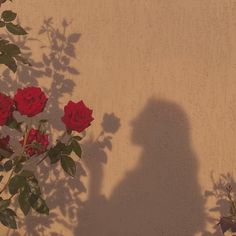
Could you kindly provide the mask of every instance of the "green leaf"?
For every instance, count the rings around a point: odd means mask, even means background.
[[[9,55],[10,56],[15,56],[21,53],[21,52],[18,46],[14,44],[7,44],[3,46],[1,48],[0,46],[0,51],[1,51],[5,54]]]
[[[0,28],[1,28],[5,26],[5,22],[0,20]]]
[[[4,163],[4,167],[5,171],[10,171],[12,169],[13,165],[12,160],[8,160],[8,161]]]
[[[6,124],[6,126],[10,127],[8,128],[14,129],[20,132],[21,132],[21,126],[22,122],[17,122],[17,120],[13,117],[11,117]],[[1,55],[0,57],[1,59]]]
[[[58,143],[48,151],[48,155],[50,159],[51,164],[54,164],[60,160],[60,155],[62,151],[65,147],[65,144],[59,141],[60,142],[56,142]]]
[[[7,227],[14,229],[18,228],[17,227],[15,218],[16,214],[14,211],[9,208],[4,209],[6,210],[0,212],[0,219],[1,223]]]
[[[9,158],[12,154],[12,153],[4,149],[0,148],[0,156],[4,158],[2,159],[6,158]]]
[[[82,151],[80,146],[78,142],[74,140],[73,140],[71,144],[72,148],[72,149],[76,154],[77,156],[81,158]]]
[[[15,73],[17,69],[17,66],[15,61],[14,58],[8,55],[0,55],[0,64],[4,64],[5,65],[11,70]]]
[[[71,157],[64,155],[62,156],[61,157],[61,165],[64,171],[70,175],[70,176],[74,177],[76,172],[76,166],[74,161]]]
[[[22,170],[23,166],[21,163],[18,163],[15,167],[14,172],[17,173],[18,173]]]
[[[15,20],[15,19],[17,15],[16,13],[10,10],[6,10],[2,12],[1,16],[2,18],[5,22],[9,22]]]
[[[31,178],[27,180],[27,185],[29,186],[30,192],[34,194],[35,195],[40,195],[41,193],[40,187],[39,187],[37,179],[35,178],[31,179]]]
[[[28,214],[31,207],[29,201],[29,193],[30,195],[29,191],[26,190],[28,189],[24,189],[24,191],[23,191],[19,194],[18,201],[19,205],[21,209],[25,216],[26,215]]]
[[[15,194],[19,191],[18,190],[26,184],[26,181],[24,177],[19,175],[15,175],[17,176],[12,177],[10,181],[9,182],[9,190],[10,194],[14,195]]]
[[[62,152],[63,154],[70,155],[72,151],[72,149],[71,145],[68,145],[67,147],[66,145]]]
[[[15,25],[12,23],[7,23],[6,26],[7,30],[11,33],[15,35],[25,35],[28,33],[19,25]]]
[[[45,200],[42,199],[42,198],[35,195],[33,195],[29,198],[29,202],[32,208],[36,211],[41,214],[44,214],[49,215],[49,209],[45,201]]]
[[[78,136],[74,136],[71,138],[79,141],[82,140],[82,137]]]
[[[34,173],[32,171],[28,170],[23,170],[19,175],[27,178],[30,177],[34,177]]]
[[[9,206],[11,201],[9,200],[11,199],[7,199],[5,200],[1,199],[0,202],[0,211],[1,211],[5,209]]]

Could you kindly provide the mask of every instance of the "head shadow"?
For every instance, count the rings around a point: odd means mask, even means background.
[[[80,223],[76,229],[74,235],[91,236],[96,234],[105,236],[112,235],[118,236],[123,235],[148,235],[152,236],[161,235],[193,235],[204,230],[205,225],[204,218],[204,201],[198,181],[198,165],[197,158],[191,145],[190,126],[186,115],[183,109],[178,105],[173,102],[159,99],[151,98],[147,103],[140,113],[131,123],[132,130],[131,137],[133,144],[140,146],[142,150],[137,166],[126,174],[123,179],[114,189],[109,199],[100,196],[94,199],[90,199],[80,213]]]

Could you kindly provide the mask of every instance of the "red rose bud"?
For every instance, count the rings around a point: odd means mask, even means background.
[[[16,107],[18,111],[19,111],[21,115],[25,115],[29,117],[32,117],[43,111],[47,101],[47,98],[44,93],[40,88],[36,87],[29,87],[22,89],[18,89],[14,99],[16,103]]]
[[[1,93],[0,94],[0,124],[1,126],[6,124],[8,120],[12,115],[12,113],[14,109],[14,102],[10,97],[5,95]]]
[[[49,145],[48,135],[46,134],[40,133],[40,131],[33,128],[29,131],[28,137],[26,143],[27,147],[25,148],[26,152],[29,156],[33,156],[35,154],[39,155],[40,154],[44,153],[47,149],[48,143]],[[20,142],[23,146],[24,140],[24,139],[23,138]]]
[[[67,129],[70,130],[74,130],[78,132],[81,132],[91,125],[91,122],[95,119],[92,117],[92,113],[93,111],[87,107],[85,105],[82,100],[77,103],[75,103],[71,101],[69,101],[67,105],[64,108],[64,115],[61,119],[66,126]]]

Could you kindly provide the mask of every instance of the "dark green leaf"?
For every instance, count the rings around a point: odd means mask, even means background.
[[[23,170],[19,175],[27,178],[30,177],[34,177],[34,173],[32,171],[28,170]]]
[[[35,178],[31,179],[31,178],[27,180],[27,183],[30,189],[30,192],[34,194],[35,195],[40,195],[41,193],[40,187],[39,187],[37,179]]]
[[[56,142],[58,143],[48,151],[48,155],[50,159],[51,164],[54,164],[60,160],[60,155],[62,151],[65,147],[65,144],[59,141],[60,142]]]
[[[13,117],[11,117],[6,124],[9,128],[14,129],[21,132],[21,125],[22,123],[21,122],[17,122],[17,120]],[[1,55],[0,57],[1,58]],[[1,63],[1,60],[0,61]]]
[[[5,22],[4,21],[0,21],[0,28],[4,27],[5,26]]]
[[[14,172],[17,173],[18,173],[22,170],[23,166],[21,163],[18,163],[15,167]]]
[[[9,206],[11,201],[8,199],[5,200],[1,199],[0,202],[0,211],[4,210],[5,209]]]
[[[18,46],[14,44],[7,44],[5,45],[1,47],[0,46],[0,51],[4,53],[5,54],[9,55],[10,56],[15,56],[21,53],[21,52]]]
[[[26,183],[26,181],[24,177],[19,175],[15,175],[17,176],[12,177],[10,181],[9,182],[9,191],[11,195],[12,193],[12,195],[17,193],[19,189],[25,185]]]
[[[10,171],[12,169],[13,165],[12,160],[8,160],[8,161],[4,163],[4,167],[5,171]]]
[[[15,25],[12,23],[7,23],[6,26],[7,30],[11,33],[15,35],[24,35],[28,33],[19,25]]]
[[[72,146],[73,151],[75,152],[77,156],[81,158],[82,151],[80,146],[78,142],[75,140],[73,140],[71,144]]]
[[[72,149],[71,145],[68,145],[67,147],[66,145],[62,152],[63,154],[70,155],[72,151]]]
[[[15,19],[17,15],[16,13],[10,10],[6,10],[4,11],[3,11],[1,16],[2,18],[5,22],[9,22],[15,20]]]
[[[29,200],[30,204],[33,209],[38,212],[38,213],[43,214],[49,215],[49,209],[45,201],[46,200],[44,200],[40,197],[33,195],[29,198]]]
[[[61,158],[61,165],[64,171],[73,177],[75,176],[76,170],[76,166],[74,161],[71,157],[64,155]]]
[[[82,140],[82,137],[78,136],[74,136],[71,138],[79,141]]]
[[[29,193],[30,195],[29,190],[28,192],[26,188],[25,190],[20,193],[18,198],[18,202],[21,209],[25,216],[26,215],[27,215],[29,211],[31,206],[30,207],[29,198]]]
[[[5,65],[11,70],[15,73],[17,69],[17,66],[15,61],[13,57],[6,55],[0,55],[0,64],[4,64]]]
[[[0,156],[4,158],[2,159],[6,158],[8,158],[13,154],[11,152],[4,149],[0,148]]]
[[[16,215],[14,211],[8,208],[4,209],[6,210],[0,212],[0,219],[1,223],[7,227],[14,229],[18,228],[17,227],[15,217]]]

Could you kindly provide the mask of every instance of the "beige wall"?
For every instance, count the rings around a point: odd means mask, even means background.
[[[76,58],[71,60],[71,64],[80,71],[80,76],[67,73],[65,77],[74,81],[75,86],[72,94],[64,94],[64,99],[60,99],[62,107],[70,97],[72,100],[83,99],[94,111],[95,120],[88,132],[88,140],[85,144],[84,168],[88,176],[81,176],[82,182],[69,180],[69,185],[64,184],[65,176],[60,180],[59,184],[50,184],[57,179],[54,175],[45,179],[49,186],[47,191],[51,197],[50,205],[53,210],[49,218],[28,217],[26,224],[28,233],[34,225],[42,224],[41,230],[45,229],[47,233],[37,235],[98,236],[115,235],[119,236],[150,235],[171,236],[210,235],[217,220],[210,221],[208,217],[219,217],[219,211],[212,212],[208,210],[216,205],[216,196],[205,197],[205,190],[212,191],[213,185],[211,174],[217,182],[221,174],[229,174],[234,176],[236,166],[235,162],[236,154],[236,46],[236,1],[232,0],[74,0],[67,1],[57,0],[40,1],[33,0],[19,0],[9,6],[18,12],[22,24],[31,27],[30,36],[41,40],[30,43],[34,58],[42,62],[42,52],[48,53],[47,48],[39,49],[42,44],[47,44],[46,37],[37,34],[44,19],[53,16],[54,27],[60,27],[62,19],[72,20],[67,33],[81,33],[81,39],[76,45]],[[102,128],[101,124],[104,113],[113,113],[120,119],[121,127],[112,136],[112,151],[102,146],[108,142],[107,137],[104,142],[96,140]],[[49,78],[43,74],[44,80],[40,80],[40,84],[44,87]],[[105,128],[111,128],[112,124],[105,123]],[[54,187],[60,189],[55,193],[51,192]],[[25,228],[21,228],[20,235],[24,235]]]

